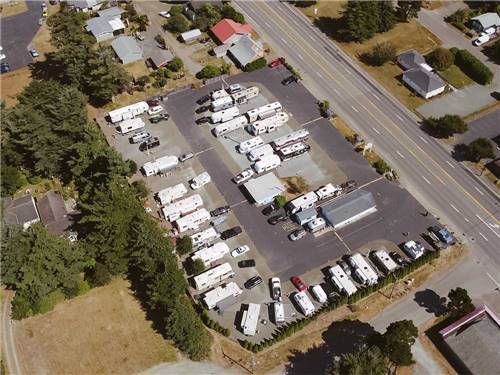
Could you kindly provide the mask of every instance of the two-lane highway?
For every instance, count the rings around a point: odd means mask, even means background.
[[[275,2],[254,2],[242,1],[236,3],[267,42],[301,72],[303,83],[318,99],[328,99],[335,110],[357,131],[373,142],[376,149],[400,174],[405,187],[433,213],[451,226],[459,237],[468,242],[473,251],[473,256],[482,263],[486,271],[493,275],[500,274],[500,199],[452,158],[435,140],[425,134],[420,128],[417,117],[403,106],[383,88],[374,81],[349,57],[342,52],[333,42],[312,26],[309,20],[293,7],[285,3]]]

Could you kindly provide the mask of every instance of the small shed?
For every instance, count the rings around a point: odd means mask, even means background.
[[[202,34],[200,30],[198,29],[195,29],[188,31],[181,34],[181,38],[183,42],[187,44],[190,43],[197,41],[200,38]]]
[[[271,173],[252,179],[244,184],[245,189],[251,197],[254,202],[257,206],[261,206],[267,204],[271,202],[279,195],[280,195],[285,191],[285,187],[272,171]]]
[[[127,64],[143,59],[143,53],[141,47],[137,43],[133,37],[127,36],[121,36],[114,40],[111,45],[116,54],[123,64]]]

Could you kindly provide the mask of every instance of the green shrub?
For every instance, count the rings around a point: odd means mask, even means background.
[[[467,124],[463,121],[461,117],[457,115],[446,115],[439,118],[429,117],[423,121],[424,128],[432,135],[438,138],[446,138],[451,136],[455,133],[464,133],[468,128]]]
[[[78,296],[79,296],[86,294],[91,289],[90,285],[87,281],[83,280],[81,280],[78,285]]]
[[[379,174],[383,174],[391,170],[390,166],[382,159],[380,159],[373,163],[373,165],[374,167]]]
[[[245,71],[249,72],[264,68],[267,64],[266,58],[262,57],[252,62],[247,64],[244,68]]]
[[[111,275],[108,269],[101,263],[97,262],[92,268],[88,269],[86,273],[85,278],[89,283],[93,287],[97,287],[105,285],[111,281]]]
[[[12,308],[12,318],[16,320],[20,320],[30,316],[33,314],[32,308],[29,300],[17,292],[11,304]]]
[[[181,14],[175,13],[177,14],[172,14],[165,26],[169,31],[176,33],[181,33],[185,32],[189,30],[189,22],[187,18],[182,14]]]
[[[484,138],[477,138],[468,145],[468,151],[469,157],[471,161],[478,162],[484,158],[494,158],[495,154],[494,149],[492,143],[488,139]]]
[[[170,9],[170,14],[173,15],[178,15],[183,13],[183,6],[181,5],[172,5],[172,7]]]
[[[275,199],[275,201],[279,206],[284,207],[286,205],[287,201],[285,197],[286,196],[280,195],[278,195]]]
[[[168,62],[166,67],[173,72],[177,72],[181,70],[182,69],[184,65],[182,60],[178,57],[174,57],[170,62]]]
[[[208,79],[213,78],[219,76],[223,74],[223,72],[221,68],[217,66],[208,64],[210,65],[203,66],[202,70],[197,73],[196,76],[199,79]]]
[[[65,298],[64,294],[60,291],[56,290],[44,296],[34,304],[33,308],[33,312],[36,313],[43,314],[53,310],[56,304],[64,300]]]
[[[397,47],[393,43],[389,42],[382,43],[377,43],[374,47],[371,53],[370,52],[366,58],[367,62],[371,65],[377,66],[381,66],[390,61],[394,61],[396,57]]]
[[[451,66],[454,62],[455,57],[453,53],[449,50],[445,48],[439,47],[432,52],[429,56],[429,61],[433,67],[439,71],[445,70]]]
[[[176,250],[179,255],[184,255],[189,253],[192,252],[193,248],[192,240],[190,236],[185,235],[177,240],[176,245]]]
[[[233,20],[236,22],[243,24],[245,23],[245,19],[243,14],[239,12],[236,11],[232,6],[228,4],[224,4],[220,9],[222,18],[228,18]]]
[[[133,189],[134,189],[136,195],[140,198],[145,198],[147,197],[149,193],[149,189],[143,179],[135,181],[132,184]]]
[[[478,59],[467,50],[461,49],[456,52],[455,58],[455,64],[466,74],[472,79],[477,82],[483,85],[489,84],[492,80],[494,75],[491,70]]]
[[[135,161],[130,159],[129,158],[126,162],[127,166],[129,171],[127,175],[130,177],[137,172],[138,168],[138,167]]]

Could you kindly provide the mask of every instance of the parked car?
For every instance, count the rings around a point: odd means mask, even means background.
[[[201,105],[205,103],[210,100],[210,95],[205,95],[203,96],[199,99],[197,100],[197,104]]]
[[[39,56],[39,55],[36,49],[32,49],[29,51],[32,57],[34,58]]]
[[[294,82],[298,82],[299,80],[297,76],[293,75],[292,75],[282,80],[282,84],[286,86],[287,86]]]
[[[203,38],[199,40],[199,43],[204,44],[205,44],[209,43],[211,39],[208,37],[204,38]]]
[[[399,253],[395,252],[390,252],[389,254],[392,259],[399,265],[401,266],[405,264],[406,262],[405,260]]]
[[[222,240],[226,240],[230,238],[234,237],[242,233],[242,231],[241,227],[237,226],[234,227],[225,231],[221,233],[221,238]]]
[[[153,116],[148,120],[152,123],[158,123],[165,120],[168,120],[170,116],[168,113],[160,113],[160,114]]]
[[[153,137],[140,144],[139,149],[141,151],[146,151],[160,146],[160,141],[158,137]]]
[[[231,210],[230,206],[225,205],[227,206],[222,206],[215,209],[210,212],[211,216],[215,217],[226,213],[230,211]]]
[[[10,71],[11,70],[10,65],[6,62],[2,62],[0,65],[0,72],[2,73],[6,73]]]
[[[247,260],[243,260],[238,262],[238,266],[241,268],[255,267],[256,264],[254,259],[249,259]]]
[[[237,257],[244,254],[245,253],[249,251],[250,251],[250,249],[248,245],[243,245],[238,247],[231,252],[232,257]]]
[[[451,235],[447,229],[441,226],[433,226],[432,228],[431,226],[431,231],[443,242],[447,245],[453,245],[455,244],[455,240],[452,235]]]
[[[270,68],[274,68],[279,66],[283,64],[283,59],[281,58],[277,58],[279,59],[274,60],[268,65]]]
[[[157,99],[150,99],[145,102],[151,107],[158,106],[160,105],[160,101]]]
[[[46,17],[44,18],[48,17],[48,12],[46,8],[45,7],[42,11],[42,17]]]
[[[260,276],[256,275],[245,282],[244,285],[246,289],[251,289],[258,285],[262,283],[263,280],[262,279]]]
[[[183,154],[180,156],[179,155],[179,160],[180,162],[184,162],[194,157],[194,154],[190,152],[189,153]]]
[[[0,61],[6,58],[6,55],[4,54],[0,54]]]
[[[233,180],[236,184],[239,184],[248,180],[254,175],[254,172],[252,168],[247,168],[234,177]]]
[[[196,114],[200,114],[206,112],[211,107],[207,106],[202,106],[198,108],[195,111]]]
[[[38,21],[38,25],[41,25],[39,26],[43,25],[43,24],[45,20],[46,19],[42,17],[42,19],[41,17]]]
[[[198,125],[209,122],[210,121],[210,117],[202,117],[200,118],[199,118],[195,121]]]
[[[357,186],[357,182],[354,180],[349,180],[342,184],[341,185],[342,189],[347,192],[354,190]]]
[[[279,214],[281,215],[275,215],[268,219],[268,223],[274,225],[279,224],[277,223],[282,222],[288,220],[288,216]]]
[[[296,241],[302,239],[307,234],[306,230],[302,229],[297,229],[299,230],[296,230],[291,233],[290,232],[289,239],[292,241]]]
[[[272,296],[273,300],[281,300],[282,296],[281,283],[279,278],[278,277],[275,277],[271,278],[271,288]]]
[[[135,35],[136,39],[138,39],[140,41],[144,41],[145,39],[143,35],[138,31],[136,31],[134,35]]]
[[[339,265],[348,276],[352,275],[351,274],[351,269],[347,263],[342,261],[341,262],[340,260]]]
[[[262,212],[265,216],[269,216],[272,213],[279,210],[281,208],[275,201],[268,206],[263,209]]]
[[[473,41],[473,44],[476,46],[480,46],[486,43],[490,40],[490,36],[486,34],[482,33],[478,38]]]
[[[171,16],[170,12],[168,11],[163,11],[159,12],[159,15],[165,18],[170,18]]]
[[[155,115],[160,113],[164,110],[162,106],[161,105],[157,105],[157,106],[150,107],[148,111],[147,112],[149,116]]]
[[[297,276],[292,276],[291,279],[291,281],[296,288],[301,292],[306,291],[307,289],[307,287],[305,283]]]

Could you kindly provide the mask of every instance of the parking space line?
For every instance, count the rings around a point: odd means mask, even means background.
[[[246,198],[245,200],[243,200],[237,203],[230,205],[230,207],[231,209],[240,205],[246,202],[247,202]]]
[[[480,194],[484,196],[484,194],[480,189],[475,186],[474,185],[474,189],[480,193]]]
[[[447,164],[454,169],[455,169],[455,166],[451,163],[448,161],[446,161]]]
[[[316,73],[322,80],[323,78],[323,77],[317,70]]]
[[[304,60],[301,54],[299,53],[297,53],[297,56],[302,60]]]
[[[347,249],[348,253],[351,253],[351,250],[340,236],[336,231],[334,232],[336,236],[339,240],[345,247]]]
[[[478,232],[479,234],[485,241],[489,242],[489,240],[480,232]]]
[[[374,128],[372,128],[374,132],[375,132],[379,135],[381,135],[380,131],[373,127]]]
[[[304,127],[313,123],[317,121],[322,119],[324,117],[319,117],[314,119],[313,119],[300,125],[300,127]]]
[[[340,95],[340,92],[335,88],[333,88],[334,92],[339,95]]]

